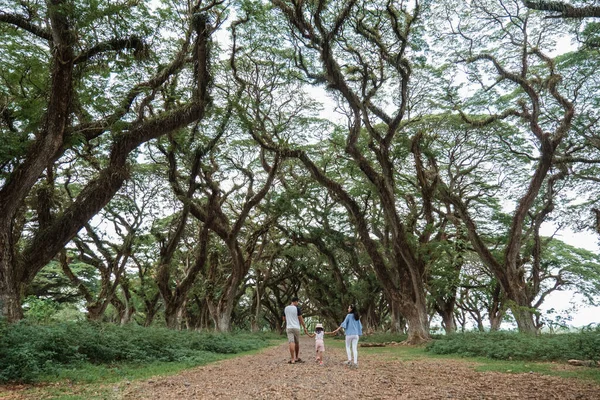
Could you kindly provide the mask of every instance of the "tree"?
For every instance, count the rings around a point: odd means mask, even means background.
[[[160,33],[149,28],[163,18],[177,27],[177,13],[165,10],[153,18],[146,3],[97,5],[71,0],[55,0],[45,3],[22,1],[0,13],[0,28],[2,47],[3,98],[1,131],[2,137],[11,137],[2,153],[3,170],[0,191],[0,309],[9,322],[22,318],[20,301],[24,288],[35,276],[114,195],[128,177],[132,153],[143,143],[201,119],[209,101],[209,42],[216,25],[220,24],[218,2],[198,2],[183,12],[186,16],[176,48],[150,48],[145,41]],[[92,175],[82,184],[73,203],[58,211],[50,203],[39,201],[31,213],[26,213],[37,186],[49,185],[49,192],[57,190],[57,163],[66,158],[78,156],[78,146],[98,146],[104,149],[100,171]],[[187,75],[189,79],[183,78],[182,100],[175,108],[163,109],[164,100],[158,95],[167,85],[177,85],[176,77]],[[215,23],[209,23],[207,14],[215,10]]]
[[[525,6],[531,9],[542,11],[548,11],[559,14],[552,14],[550,18],[600,18],[600,7],[596,6],[587,5],[576,6],[560,1],[529,0],[524,1]]]
[[[118,309],[121,323],[129,323],[135,310],[126,271],[132,264],[131,258],[137,251],[141,236],[148,231],[151,218],[156,218],[156,213],[151,209],[161,202],[156,201],[161,188],[148,182],[142,166],[139,171],[134,170],[132,178],[128,181],[99,214],[94,224],[86,223],[83,231],[77,234],[60,258],[62,270],[86,300],[89,320],[100,320],[111,303]],[[96,282],[85,282],[71,268],[72,264],[86,264],[95,267],[100,277],[100,290],[95,289]],[[122,297],[117,296],[120,287]]]
[[[414,107],[410,82],[412,74],[411,47],[416,48],[421,44],[417,33],[421,10],[419,1],[410,7],[404,4],[397,7],[391,2],[330,2],[326,8],[324,2],[310,3],[274,0],[274,4],[292,27],[287,35],[294,46],[294,61],[306,80],[315,86],[322,85],[337,97],[339,108],[343,111],[347,121],[344,138],[345,144],[337,143],[345,153],[341,159],[348,160],[354,167],[354,179],[360,178],[369,187],[381,210],[386,242],[381,243],[374,239],[368,218],[358,201],[342,181],[322,170],[301,147],[280,151],[287,157],[298,158],[320,184],[345,207],[392,309],[400,312],[408,321],[409,343],[418,343],[429,339],[428,321],[424,282],[425,263],[418,250],[418,245],[429,240],[430,231],[422,231],[415,236],[406,226],[397,203],[399,177],[396,171],[396,146],[408,142],[402,134],[403,126]],[[419,187],[423,208],[432,200],[426,188]],[[394,94],[392,114],[388,112],[391,105],[387,100],[391,90]]]
[[[474,97],[469,107],[473,110],[481,110],[480,104],[491,110],[488,118],[478,118],[461,111],[464,120],[474,127],[482,127],[501,121],[511,121],[516,124],[524,135],[535,143],[534,156],[528,157],[533,172],[523,188],[518,189],[514,209],[511,213],[509,227],[502,253],[499,257],[491,251],[473,217],[473,212],[467,202],[451,190],[449,185],[441,185],[441,193],[455,208],[466,227],[471,244],[500,283],[511,305],[511,310],[520,330],[524,332],[535,332],[538,328],[534,321],[535,308],[532,303],[540,293],[540,244],[538,240],[540,227],[554,208],[556,186],[567,176],[564,168],[553,169],[557,149],[570,133],[576,109],[574,103],[563,94],[559,85],[562,78],[554,60],[542,52],[551,28],[510,2],[489,2],[481,1],[473,4],[486,22],[496,24],[498,43],[492,48],[488,47],[489,37],[481,35],[481,27],[472,22],[469,26],[464,18],[452,31],[459,38],[464,38],[466,46],[455,54],[469,67],[469,77],[482,86],[481,97]],[[527,255],[528,238],[538,242]],[[532,261],[529,279],[525,272],[529,261]],[[501,40],[506,40],[506,45],[500,49]],[[504,18],[511,23],[504,23]]]
[[[203,224],[203,233],[198,242],[201,246],[207,246],[209,232],[213,232],[224,243],[225,254],[203,248],[196,260],[196,267],[186,276],[191,280],[203,269],[215,272],[219,269],[218,264],[228,265],[227,278],[218,289],[212,292],[212,296],[207,299],[216,328],[220,331],[229,331],[231,315],[236,300],[240,294],[241,286],[252,264],[252,259],[258,244],[264,239],[270,225],[268,217],[251,215],[269,191],[277,174],[280,159],[276,156],[270,164],[264,151],[256,161],[252,149],[243,152],[242,141],[237,141],[233,137],[234,145],[230,148],[224,143],[217,147],[218,140],[224,132],[227,124],[224,119],[212,144],[205,147],[200,144],[190,153],[188,149],[194,142],[187,143],[185,147],[173,140],[171,144],[171,149],[166,152],[169,162],[169,178],[174,193],[183,204],[185,212],[190,214]],[[185,176],[182,168],[178,166],[175,150],[189,156],[189,174]],[[232,187],[222,186],[221,182],[230,182]],[[181,183],[182,180],[189,183],[185,189]],[[262,174],[257,166],[263,169]]]
[[[581,1],[571,2],[575,4],[570,4],[560,1],[530,1],[524,1],[525,6],[531,9],[540,11],[544,14],[545,18],[554,19],[560,19],[565,23],[571,27],[575,34],[578,42],[582,44],[584,49],[592,49],[597,51],[600,47],[600,23],[594,19],[600,17],[600,8],[596,5],[590,5],[589,2]]]

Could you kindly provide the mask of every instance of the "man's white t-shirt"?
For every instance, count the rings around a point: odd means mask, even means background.
[[[300,329],[300,323],[298,317],[302,313],[299,307],[292,305],[288,305],[284,310],[286,321],[286,329]]]

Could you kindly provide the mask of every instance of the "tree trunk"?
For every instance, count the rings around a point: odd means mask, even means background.
[[[182,318],[185,307],[187,302],[185,299],[182,301],[175,301],[165,302],[165,321],[168,328],[177,330],[181,329]],[[174,299],[177,300],[177,298]]]
[[[501,326],[502,318],[503,320],[503,315],[491,315],[489,316],[490,322],[490,330],[493,331],[499,331]]]
[[[128,284],[122,286],[123,290],[124,300],[123,300],[125,307],[124,311],[121,316],[121,321],[119,322],[123,325],[130,323],[136,310],[133,302],[131,296],[128,286]]]
[[[218,317],[217,322],[217,330],[220,332],[229,332],[231,327],[230,328],[231,317],[230,312],[222,312]]]
[[[215,330],[219,332],[230,332],[231,314],[233,307],[226,303],[224,304],[220,301],[216,307],[210,302],[208,302],[210,314],[212,319],[215,326]]]
[[[428,315],[424,307],[413,307],[409,305],[403,308],[402,312],[408,323],[408,337],[405,342],[406,344],[415,345],[421,344],[431,340],[429,329]]]
[[[452,296],[448,299],[439,296],[436,300],[435,307],[436,312],[441,316],[442,320],[442,324],[446,334],[451,334],[456,332],[456,323],[454,313],[456,301],[456,297]]]
[[[261,310],[261,302],[260,285],[258,279],[255,286],[254,297],[254,301],[253,303],[255,306],[254,314],[251,323],[251,332],[258,332],[260,329],[259,322]],[[259,277],[260,279],[260,274]]]
[[[160,293],[156,293],[151,299],[144,300],[146,314],[144,322],[144,326],[147,327],[151,326],[158,310],[157,304],[160,297]]]
[[[529,334],[534,334],[534,335],[538,333],[538,328],[535,323],[534,318],[535,313],[531,306],[527,301],[525,305],[513,304],[510,308],[512,312],[518,327],[519,332]]]
[[[23,312],[21,306],[21,295],[20,284],[14,275],[15,271],[12,264],[12,247],[10,243],[10,237],[7,233],[11,229],[0,229],[0,316],[0,320],[5,319],[9,322],[14,322],[23,318]]]
[[[469,314],[475,321],[479,332],[484,332],[485,330],[483,319],[481,312],[477,309],[469,309],[468,312]],[[490,321],[492,321],[492,314],[490,314]],[[464,333],[464,328],[463,331]]]
[[[444,309],[439,312],[439,313],[442,318],[442,324],[446,334],[451,334],[456,332],[456,324],[454,316],[454,311],[453,307],[450,309]]]
[[[399,306],[392,303],[390,317],[391,315],[391,322],[390,331],[393,333],[406,333],[406,320],[399,310]]]
[[[98,299],[97,301],[86,306],[87,314],[87,319],[91,321],[101,321],[105,313],[106,309],[112,300],[109,299]]]
[[[131,322],[135,309],[128,290],[123,287],[123,300],[122,300],[116,296],[113,297],[111,303],[116,309],[118,313],[119,323],[121,325],[125,325]]]
[[[165,307],[165,321],[167,328],[172,329],[176,329],[178,321],[177,320],[177,313],[171,310],[168,312],[166,311],[170,309],[169,307]]]

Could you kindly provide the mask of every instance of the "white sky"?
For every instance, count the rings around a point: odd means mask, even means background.
[[[553,308],[560,314],[573,318],[569,324],[575,327],[581,327],[593,323],[600,324],[600,307],[581,306],[584,304],[583,297],[572,291],[565,291],[561,292],[556,292],[548,296],[541,308],[543,312]],[[597,254],[600,252],[597,235],[585,232],[580,234],[569,230],[561,230],[554,236],[558,239],[572,246],[586,249]],[[550,224],[542,228],[542,235],[553,235],[554,229]],[[574,312],[570,310],[574,303],[578,308]]]

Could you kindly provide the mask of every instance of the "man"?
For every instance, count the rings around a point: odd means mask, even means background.
[[[299,347],[300,326],[302,326],[306,332],[306,328],[301,309],[298,305],[298,298],[294,296],[291,300],[291,304],[284,308],[283,320],[286,324],[286,331],[289,345],[290,359],[289,364],[301,363],[303,362],[299,357]]]

